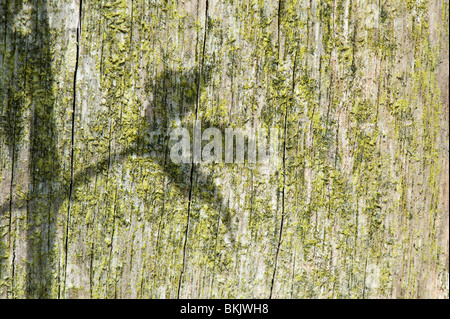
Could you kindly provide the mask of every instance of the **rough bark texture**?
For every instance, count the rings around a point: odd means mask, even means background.
[[[448,95],[449,37],[448,0],[208,0],[124,0],[110,1],[0,0],[0,298],[9,298],[377,298],[449,298],[449,99]],[[240,127],[249,123],[279,128],[280,136],[278,166],[242,164],[173,164],[168,157],[170,129],[177,123],[190,128],[197,117],[204,127]]]

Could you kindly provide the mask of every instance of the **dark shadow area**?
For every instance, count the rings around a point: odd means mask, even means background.
[[[52,294],[53,278],[57,263],[55,252],[56,228],[57,213],[62,202],[57,192],[61,192],[61,184],[62,167],[57,148],[57,142],[58,134],[55,121],[55,98],[53,90],[54,80],[52,70],[52,46],[46,0],[34,0],[32,9],[33,21],[31,38],[28,45],[28,52],[33,80],[26,82],[28,95],[32,97],[33,106],[30,127],[30,170],[31,176],[27,214],[27,275],[27,298],[49,298]]]
[[[1,215],[8,214],[8,248],[13,247],[13,257],[11,267],[11,297],[15,297],[14,293],[15,271],[17,259],[15,258],[16,240],[24,239],[23,234],[17,235],[18,230],[24,227],[13,215],[16,209],[26,209],[26,286],[25,297],[30,298],[46,298],[51,296],[52,282],[52,274],[54,270],[55,220],[59,208],[57,192],[61,166],[56,147],[56,128],[54,118],[53,76],[51,66],[52,59],[50,34],[47,11],[47,4],[45,0],[36,0],[25,4],[19,0],[3,2],[3,15],[5,19],[2,54],[2,75],[6,80],[2,92],[2,115],[4,119],[2,133],[11,158],[11,197],[3,203],[0,211]],[[16,184],[29,171],[28,189],[19,190],[27,195],[24,207],[17,207],[14,201]],[[23,153],[28,142],[29,144],[28,159],[24,160]]]

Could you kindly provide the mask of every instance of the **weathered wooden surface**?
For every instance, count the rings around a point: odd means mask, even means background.
[[[36,1],[0,0],[0,189],[0,297],[5,298],[190,298],[242,297],[280,298],[448,298],[449,251],[449,198],[448,1],[276,0],[198,0]],[[241,164],[197,164],[190,183],[191,165],[175,166],[168,158],[168,132],[176,121],[189,128],[196,116],[205,124],[235,128],[251,122],[280,128],[279,167]]]

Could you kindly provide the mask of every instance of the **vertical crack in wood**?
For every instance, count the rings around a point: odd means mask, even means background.
[[[280,60],[280,48],[281,44],[280,37],[281,19],[282,4],[282,0],[279,0],[278,3],[277,23],[277,39],[278,43],[277,50],[277,56],[279,62]]]
[[[64,264],[64,269],[63,285],[62,297],[59,290],[58,294],[60,298],[65,296],[67,275],[68,255],[68,245],[69,239],[71,204],[71,200],[73,191],[74,171],[74,150],[75,128],[76,95],[76,87],[77,77],[79,62],[79,58],[81,31],[82,4],[82,0],[79,1],[78,23],[76,33],[76,59],[73,80],[73,94],[72,113],[71,122],[72,126],[71,131],[71,142],[70,171],[70,179],[68,201],[66,223],[66,233],[64,245],[64,251],[65,255]]]
[[[281,247],[282,242],[283,232],[285,217],[285,206],[286,184],[286,154],[287,132],[287,128],[288,114],[290,102],[285,106],[284,123],[284,128],[283,155],[283,163],[282,161],[283,169],[283,178],[282,201],[282,212],[280,225],[280,229],[277,247],[275,258],[275,262],[271,284],[269,299],[272,299],[273,295],[273,291],[276,277],[278,263],[278,259]],[[292,87],[291,98],[294,99],[295,89],[295,73],[296,69],[297,51],[294,56],[294,61],[292,77]],[[281,4],[278,8],[281,9]],[[279,17],[281,14],[279,11]]]
[[[191,159],[190,183],[188,200],[187,219],[185,231],[184,236],[183,253],[182,262],[182,268],[180,274],[177,293],[177,298],[180,299],[181,288],[183,277],[185,271],[186,259],[186,251],[188,239],[190,219],[192,198],[193,184],[193,179],[195,171],[194,153]],[[195,127],[197,127],[198,121],[198,114],[200,99],[200,89],[203,70],[204,62],[206,47],[206,43],[208,28],[208,0],[206,0],[205,17],[205,31],[204,35],[202,52],[202,56],[200,64],[200,68],[198,77],[197,92],[195,114]],[[196,147],[196,140],[194,136],[193,147],[194,151]]]
[[[12,149],[12,160],[10,190],[9,210],[8,225],[8,229],[9,243],[8,247],[11,249],[12,244],[12,249],[11,272],[11,297],[14,298],[14,288],[15,266],[15,239],[13,242],[12,233],[12,219],[13,189],[14,183],[13,185],[14,178],[15,156],[16,151],[15,150],[16,145],[15,132],[15,107],[14,110],[13,140]]]

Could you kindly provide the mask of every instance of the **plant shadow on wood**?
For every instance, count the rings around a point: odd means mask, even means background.
[[[30,11],[32,18],[31,33],[24,35],[14,31],[13,25],[8,26],[8,37],[14,39],[12,59],[22,61],[23,65],[7,69],[3,63],[3,71],[11,74],[6,85],[2,115],[3,119],[1,132],[12,161],[12,175],[10,197],[0,203],[0,214],[9,218],[8,234],[10,238],[6,250],[15,254],[16,246],[15,240],[17,228],[18,216],[14,216],[18,210],[26,210],[26,236],[26,288],[25,297],[30,298],[48,298],[54,296],[55,284],[58,291],[66,284],[61,282],[62,271],[59,258],[55,253],[57,245],[61,247],[65,244],[55,242],[64,239],[57,237],[56,221],[59,213],[66,213],[67,207],[61,205],[69,199],[70,180],[57,148],[58,133],[55,121],[53,82],[50,31],[45,1],[33,1]],[[169,129],[174,119],[187,120],[186,116],[195,110],[197,86],[199,75],[198,70],[176,71],[169,70],[148,82],[146,90],[153,91],[154,98],[153,102],[145,102],[144,115],[136,125],[140,125],[139,133],[127,147],[119,148],[114,153],[101,156],[96,163],[79,170],[75,167],[72,183],[73,190],[90,181],[92,177],[103,173],[112,165],[124,162],[132,156],[153,157],[169,180],[171,185],[175,185],[187,198],[190,188],[194,186],[193,200],[205,203],[220,213],[221,223],[227,229],[227,233],[231,234],[231,212],[225,199],[215,184],[212,176],[195,168],[193,178],[195,185],[191,185],[190,176],[191,164],[176,164],[169,160]],[[29,126],[30,145],[28,167],[30,174],[26,202],[17,198],[15,185],[17,177],[13,174],[19,164],[18,156],[24,143],[24,132]],[[167,100],[170,83],[179,78],[183,79],[182,92],[182,107],[175,111],[172,103]],[[6,8],[9,16],[17,15],[24,9],[21,1],[15,1],[12,9]],[[15,285],[14,280],[19,274],[13,272],[18,259],[12,258],[10,267],[12,271],[11,296],[14,297]],[[217,123],[202,119],[202,127],[218,127]],[[157,138],[149,141],[148,137],[151,132],[157,132]],[[28,123],[24,118],[29,106],[31,112]],[[2,261],[0,265],[0,275],[7,268]],[[205,82],[209,77],[206,70],[203,76]],[[231,246],[235,246],[233,236],[230,235]],[[8,20],[12,25],[13,18]],[[194,164],[198,167],[202,164]]]

